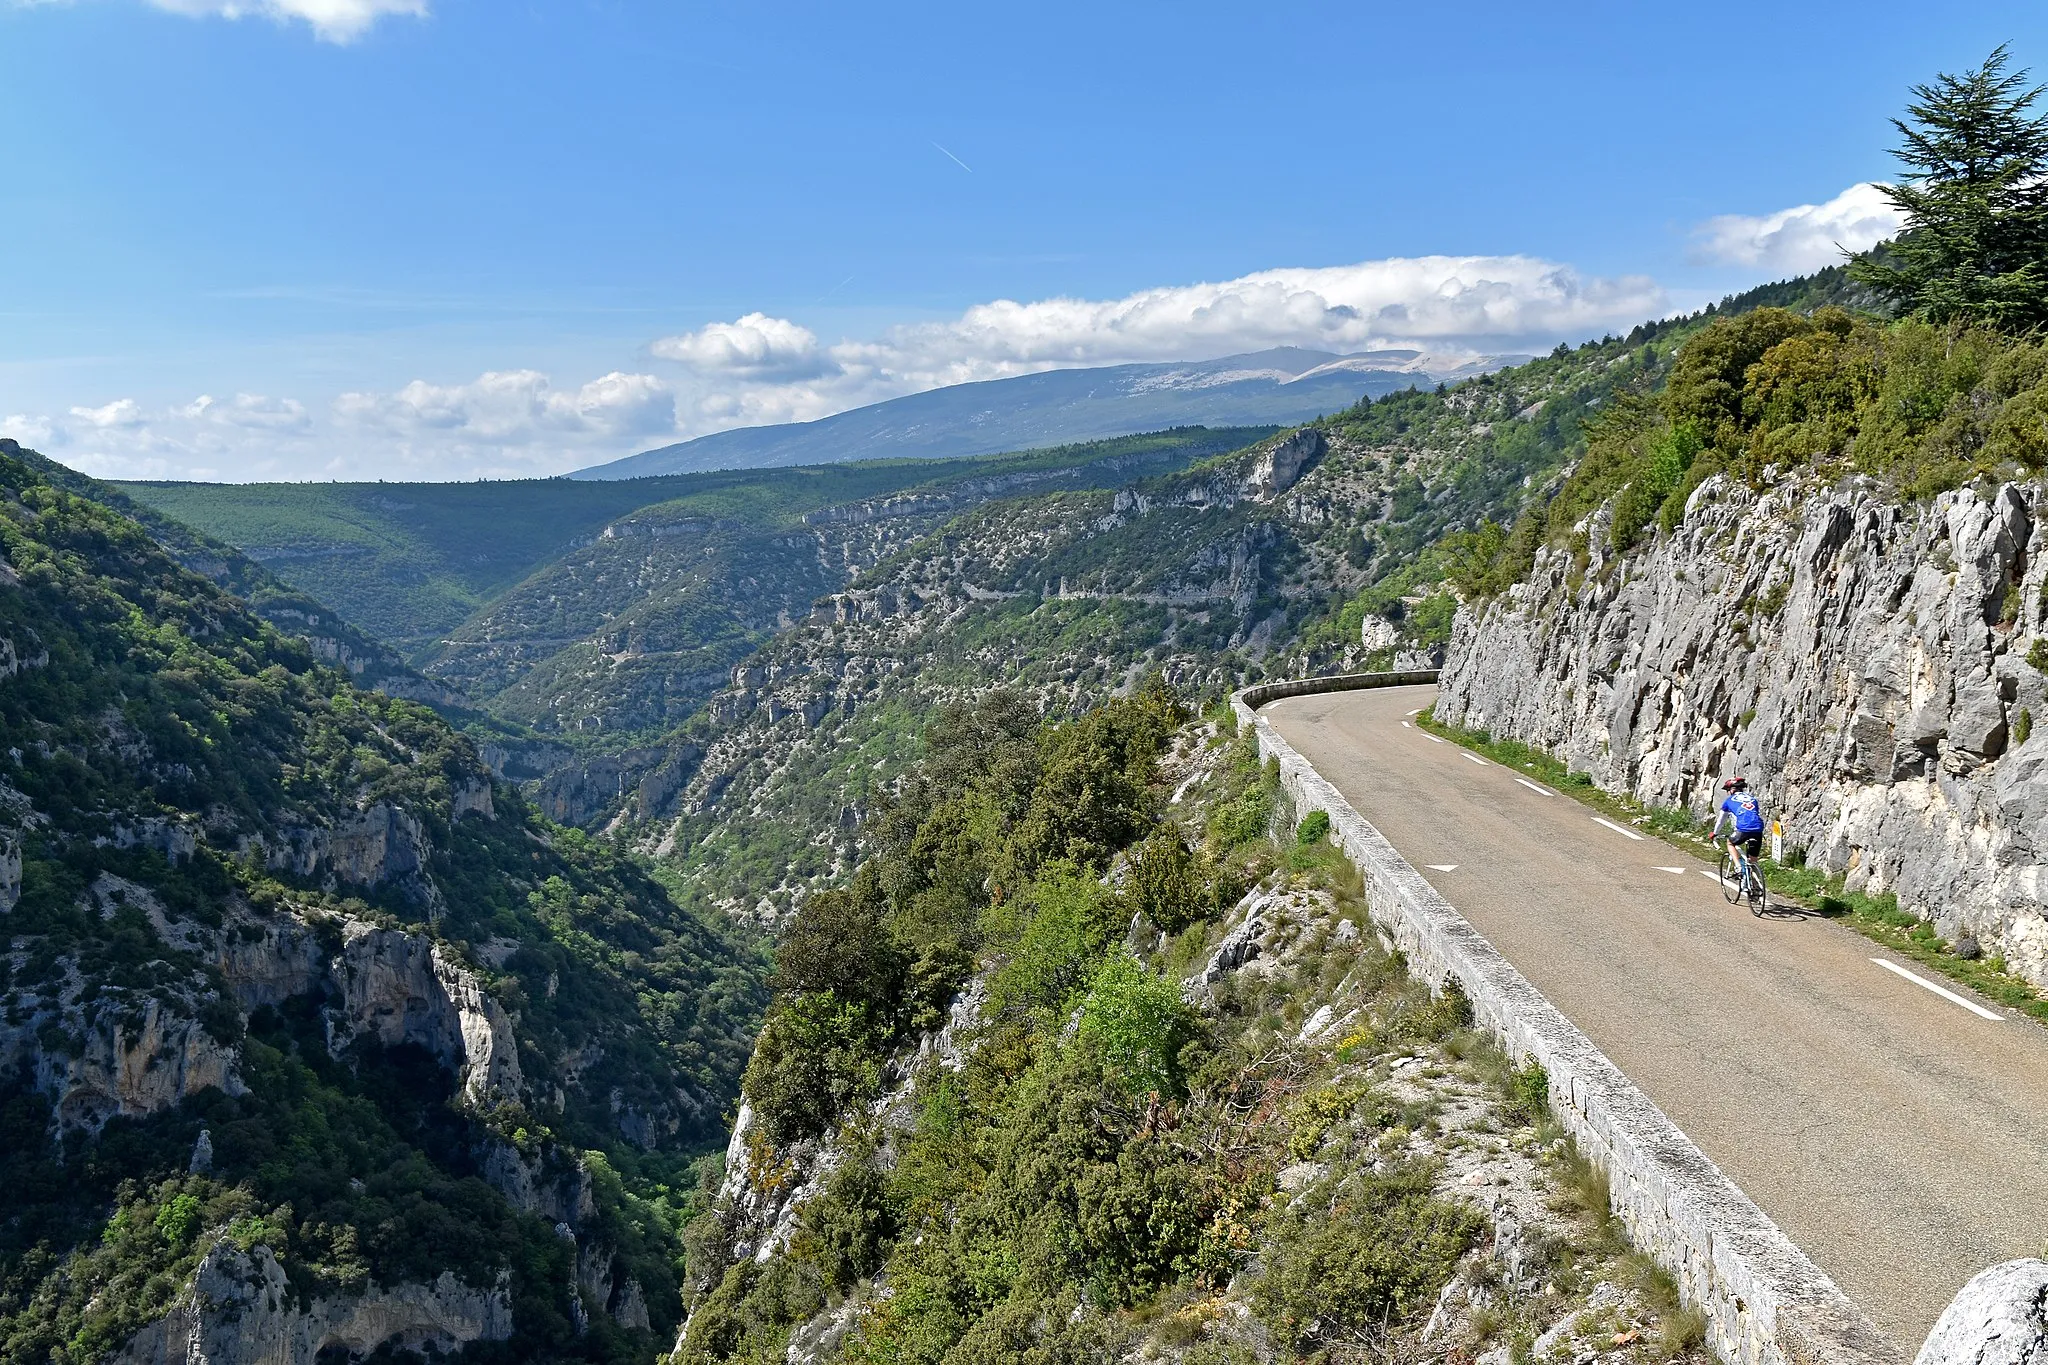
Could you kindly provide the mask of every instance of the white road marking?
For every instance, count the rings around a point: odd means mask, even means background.
[[[1662,871],[1676,875],[1681,875],[1685,869],[1681,867],[1658,865],[1653,865],[1653,869]]]
[[[1699,874],[1724,887],[1732,887],[1736,885],[1722,877],[1717,873],[1701,869]]]
[[[1402,728],[1412,728],[1409,721],[1405,720],[1401,721]]]
[[[1444,872],[1448,872],[1456,870],[1458,865],[1426,865],[1429,869]]]
[[[1554,796],[1555,793],[1530,780],[1518,776],[1514,780],[1535,792],[1546,797]]]
[[[1646,836],[1601,817],[1592,817],[1594,822],[1633,840],[1640,841],[1644,840]]]
[[[2003,1016],[1982,1007],[1968,999],[1891,961],[1878,957],[1874,957],[1870,960],[1880,967],[1908,980],[1961,1007],[1980,1017],[1994,1022],[2002,1021]]]
[[[1463,755],[1468,761],[1472,761],[1481,766],[1490,766],[1485,760],[1468,753]]]
[[[1409,717],[1417,716],[1422,708],[1417,708],[1406,713]]]
[[[1443,738],[1433,735],[1426,735],[1432,742],[1443,743],[1447,743]]]

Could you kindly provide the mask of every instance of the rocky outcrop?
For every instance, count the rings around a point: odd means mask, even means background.
[[[1975,1276],[1943,1313],[1917,1356],[1914,1365],[2048,1365],[2048,1260],[2024,1259],[1996,1265]]]
[[[1540,552],[1529,580],[1483,608],[1461,610],[1441,680],[1437,714],[1448,722],[1539,745],[1611,789],[1650,803],[1710,811],[1722,775],[1745,772],[1811,863],[1845,875],[1851,888],[1892,894],[1951,939],[1971,937],[2029,979],[2048,984],[2048,920],[2042,912],[2048,833],[2048,737],[2031,733],[2048,718],[2048,567],[2038,486],[1948,492],[1926,504],[1902,505],[1863,481],[1826,489],[1782,486],[1760,494],[1717,476],[1697,489],[1677,530],[1618,560],[1603,557],[1604,513],[1587,528],[1591,546],[1583,562],[1566,546]]]
[[[431,904],[438,901],[438,893],[427,876],[428,850],[424,829],[416,815],[385,802],[377,802],[350,819],[329,827],[292,826],[272,840],[256,836],[245,839],[245,850],[260,853],[270,870],[284,871],[301,878],[372,888],[392,881],[407,890],[414,900]]]
[[[22,877],[22,853],[20,835],[14,830],[0,829],[0,913],[8,913],[18,903]]]
[[[343,928],[344,946],[331,971],[342,996],[342,1006],[328,1012],[329,1046],[337,1052],[362,1037],[388,1047],[410,1042],[424,1048],[460,1077],[462,1098],[473,1104],[519,1097],[523,1087],[511,1019],[472,971],[453,958],[446,948],[417,935],[352,921]]]
[[[1301,477],[1328,449],[1327,437],[1320,428],[1306,427],[1292,432],[1260,453],[1244,483],[1245,493],[1259,500],[1268,500],[1290,489]]]
[[[358,1360],[383,1346],[397,1351],[448,1353],[472,1342],[506,1340],[513,1328],[511,1296],[505,1281],[485,1290],[463,1284],[452,1272],[444,1272],[431,1284],[405,1284],[354,1295],[323,1296],[303,1305],[276,1259],[264,1245],[245,1253],[224,1239],[210,1249],[184,1294],[165,1317],[143,1328],[113,1360],[119,1365],[311,1365],[332,1350]]]
[[[189,998],[173,997],[175,1004],[141,992],[105,989],[91,1002],[79,1000],[78,977],[72,972],[65,992],[52,1001],[31,996],[15,1006],[28,1012],[23,1027],[0,1029],[0,1069],[27,1060],[36,1090],[52,1098],[60,1130],[97,1132],[115,1117],[141,1117],[169,1107],[211,1086],[233,1095],[246,1092],[235,1071],[239,1050],[214,1037],[194,1015]]]

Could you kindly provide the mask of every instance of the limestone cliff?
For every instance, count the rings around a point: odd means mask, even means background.
[[[514,1323],[510,1292],[504,1283],[478,1290],[444,1271],[433,1284],[410,1284],[302,1301],[269,1248],[259,1245],[245,1253],[225,1239],[212,1247],[177,1305],[161,1319],[143,1328],[113,1360],[119,1365],[308,1365],[335,1352],[357,1360],[379,1349],[442,1354],[479,1340],[496,1341],[510,1337]]]
[[[1718,475],[1700,485],[1675,531],[1615,560],[1602,557],[1604,510],[1595,516],[1581,561],[1569,545],[1540,551],[1530,577],[1495,601],[1461,610],[1444,668],[1437,714],[1445,721],[1542,746],[1607,788],[1650,802],[1710,811],[1723,775],[1745,772],[1783,823],[1787,842],[1862,890],[1891,893],[1953,940],[1969,935],[2031,980],[2048,984],[2048,921],[2042,909],[2044,851],[2048,851],[2048,744],[2030,741],[2035,719],[2048,720],[2048,657],[2048,555],[2043,555],[2042,488],[2031,484],[1956,490],[1919,505],[1902,503],[1860,480],[1829,487],[1782,485],[1760,494]]]

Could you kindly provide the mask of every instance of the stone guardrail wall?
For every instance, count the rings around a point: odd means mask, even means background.
[[[1301,813],[1320,808],[1330,817],[1332,838],[1361,872],[1372,917],[1391,935],[1414,971],[1436,984],[1455,979],[1469,998],[1477,1021],[1497,1036],[1518,1061],[1539,1063],[1549,1076],[1551,1107],[1583,1151],[1608,1177],[1613,1205],[1635,1245],[1676,1277],[1684,1301],[1699,1308],[1708,1321],[1709,1344],[1728,1365],[1903,1365],[1904,1353],[1585,1036],[1459,913],[1255,711],[1278,697],[1436,681],[1434,672],[1337,677],[1249,687],[1232,698],[1240,724],[1253,726],[1263,758],[1278,758],[1283,784]]]

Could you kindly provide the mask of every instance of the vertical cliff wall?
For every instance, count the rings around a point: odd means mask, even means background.
[[[2031,484],[1956,490],[1921,504],[1902,504],[1865,481],[1753,491],[1718,475],[1700,486],[1675,531],[1616,559],[1605,556],[1605,511],[1586,526],[1588,546],[1545,549],[1527,580],[1496,600],[1462,609],[1442,673],[1437,714],[1447,722],[1543,746],[1606,788],[1649,802],[1711,811],[1722,775],[1746,773],[1784,824],[1787,842],[1864,891],[1889,892],[1952,939],[1969,934],[2027,978],[2048,985],[2048,920],[2042,913],[2043,852],[2048,850],[2048,732],[2048,678],[2027,656],[2048,662],[2048,642],[2035,651],[2048,611],[2048,555],[2042,554],[2044,488]]]

